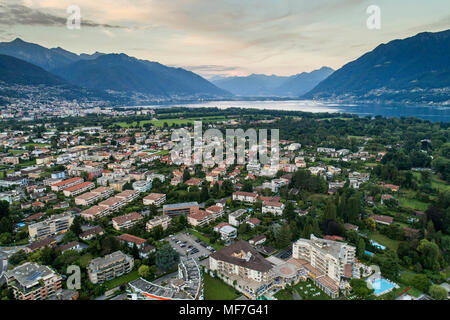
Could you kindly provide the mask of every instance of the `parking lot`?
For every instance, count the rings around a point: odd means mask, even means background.
[[[200,258],[209,256],[215,250],[206,244],[187,232],[183,232],[185,233],[180,233],[176,235],[170,236],[166,239],[177,252],[183,257],[187,257],[196,259],[198,261]]]

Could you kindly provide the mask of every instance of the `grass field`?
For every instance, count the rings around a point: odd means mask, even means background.
[[[323,291],[316,287],[312,281],[308,279],[306,282],[300,282],[296,285],[294,287],[295,289],[302,298],[306,300],[330,300],[330,297],[326,295]],[[316,294],[321,293],[319,295],[315,296],[313,295]],[[307,286],[310,285],[310,287]]]
[[[234,300],[239,296],[232,287],[226,284],[220,279],[214,278],[205,273],[203,274],[204,294],[204,300]]]
[[[289,292],[286,290],[280,290],[273,296],[279,300],[294,300],[293,295]]]
[[[135,280],[139,278],[139,275],[137,270],[134,270],[134,271],[119,277],[106,282],[105,283],[106,289],[109,290],[118,287],[122,284],[130,282]]]
[[[428,208],[429,204],[415,199],[405,198],[406,197],[402,197],[398,199],[400,207],[401,206],[407,208],[414,209],[412,210],[424,211]]]
[[[387,247],[388,248],[395,250],[397,250],[398,246],[401,241],[395,240],[393,240],[384,235],[381,234],[377,232],[375,233],[371,233],[369,234],[369,238]]]

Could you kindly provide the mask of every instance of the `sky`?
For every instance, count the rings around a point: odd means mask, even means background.
[[[0,0],[0,41],[10,41],[18,37],[26,41],[36,43],[49,48],[58,47],[77,53],[123,53],[142,59],[159,62],[166,65],[186,68],[209,79],[219,76],[245,76],[253,73],[286,76],[314,70],[326,66],[337,69],[383,43],[411,36],[424,31],[434,32],[450,29],[450,0],[275,0]],[[67,29],[66,21],[70,14],[66,11],[70,5],[77,5],[81,14],[81,29]],[[368,29],[366,22],[370,15],[366,10],[371,4],[380,7],[380,29]]]

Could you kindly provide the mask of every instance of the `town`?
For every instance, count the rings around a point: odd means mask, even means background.
[[[292,111],[202,108],[159,108],[102,109],[98,107],[88,112],[41,114],[37,111],[17,114],[13,109],[3,111],[0,132],[0,299],[7,300],[378,300],[448,300],[450,286],[450,149],[448,125],[407,118],[359,117],[345,114],[305,113]],[[246,148],[244,165],[205,157],[201,163],[174,163],[170,152],[178,142],[171,139],[174,131],[184,127],[194,139],[194,121],[202,121],[202,129],[276,129],[280,131],[278,169],[254,160],[256,150]],[[81,270],[77,281],[67,270],[73,265]]]

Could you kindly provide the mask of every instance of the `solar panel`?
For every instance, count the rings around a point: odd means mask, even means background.
[[[32,281],[38,278],[38,277],[42,275],[42,272],[41,272],[37,271],[39,272],[35,272],[31,274],[31,275],[27,277],[27,280]]]

